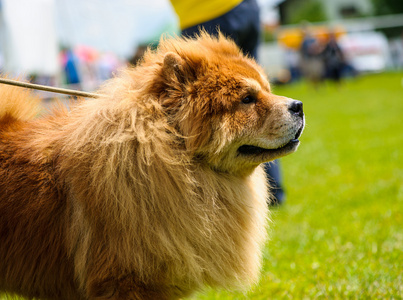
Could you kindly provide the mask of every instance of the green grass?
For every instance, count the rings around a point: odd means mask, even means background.
[[[260,281],[248,294],[211,290],[194,295],[193,299],[327,299],[403,299],[403,120],[403,73],[387,73],[360,77],[346,82],[340,87],[329,84],[323,86],[316,91],[304,83],[274,89],[275,93],[304,101],[307,126],[301,138],[301,145],[296,153],[282,159],[282,164],[287,194],[286,204],[272,210],[273,225],[270,231],[271,239],[265,248],[263,268]]]

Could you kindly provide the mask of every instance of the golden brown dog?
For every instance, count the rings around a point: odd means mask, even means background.
[[[164,39],[156,51],[148,51],[138,67],[127,69],[106,84],[99,92],[102,96],[94,100],[82,101],[68,110],[59,108],[37,119],[38,100],[21,88],[0,87],[0,291],[32,298],[53,299],[172,299],[186,296],[205,285],[228,288],[247,287],[257,279],[268,219],[266,178],[259,164],[295,152],[304,122],[301,102],[273,95],[262,70],[254,61],[242,55],[234,43],[222,37],[213,38],[203,33],[197,40]]]

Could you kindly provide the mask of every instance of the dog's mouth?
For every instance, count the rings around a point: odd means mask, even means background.
[[[256,146],[250,145],[243,145],[238,148],[238,152],[243,155],[253,155],[251,156],[266,154],[276,154],[284,151],[289,152],[286,150],[290,150],[292,149],[299,144],[300,141],[297,139],[293,139],[289,141],[289,142],[282,146],[278,148],[272,149],[268,149]]]
[[[303,128],[303,126],[301,126],[301,127],[297,132],[294,138],[277,148],[271,149],[263,148],[258,146],[250,145],[243,145],[238,148],[238,152],[242,155],[248,156],[265,155],[272,155],[274,156],[279,155],[281,156],[291,152],[291,151],[295,151],[296,147],[298,146],[300,142],[298,138],[299,138],[302,132]]]

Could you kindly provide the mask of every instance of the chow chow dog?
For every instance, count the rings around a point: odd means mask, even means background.
[[[247,288],[256,281],[259,272],[262,248],[265,242],[268,218],[266,178],[260,164],[295,152],[305,122],[301,102],[273,94],[262,69],[251,59],[243,55],[234,43],[221,36],[211,37],[204,33],[195,39],[170,38],[161,40],[158,50],[148,50],[139,65],[122,71],[101,88],[97,99],[80,101],[68,108],[56,107],[51,112],[38,117],[39,100],[28,91],[14,87],[0,87],[0,291],[38,299],[175,299],[187,296],[205,286],[228,288]]]

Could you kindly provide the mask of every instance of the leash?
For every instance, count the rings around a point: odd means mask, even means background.
[[[9,79],[1,78],[0,79],[0,83],[10,85],[21,87],[25,88],[38,90],[55,93],[68,95],[73,96],[89,98],[97,98],[101,96],[100,94],[92,93],[82,91],[60,88],[59,88],[47,86],[35,84],[23,82],[18,81]]]

